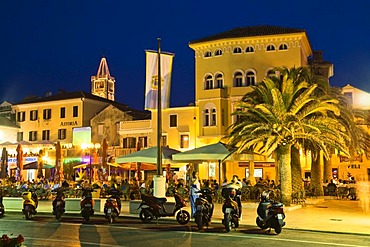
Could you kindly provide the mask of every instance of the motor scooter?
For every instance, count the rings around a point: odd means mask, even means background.
[[[55,198],[52,203],[53,209],[53,214],[57,220],[61,220],[62,215],[65,211],[65,201],[64,188],[58,188],[54,190],[54,194],[55,192],[56,194]]]
[[[166,198],[160,198],[149,195],[143,194],[141,195],[142,201],[138,209],[142,208],[141,209],[139,216],[143,223],[148,223],[156,218],[158,225],[158,220],[160,217],[175,216],[176,214],[176,219],[179,224],[184,225],[188,223],[190,219],[190,213],[182,208],[186,206],[185,200],[175,191],[174,195],[175,201],[175,205],[172,211],[168,212],[164,205],[167,200]]]
[[[210,189],[206,188],[202,188],[198,193],[201,195],[196,199],[195,204],[196,210],[193,217],[195,218],[195,223],[197,224],[198,230],[203,230],[204,226],[208,227],[211,222],[211,220],[213,213],[214,208],[213,199],[212,197],[213,193]]]
[[[27,190],[29,191],[24,191],[22,194],[23,202],[23,206],[22,213],[26,216],[24,217],[28,220],[32,218],[32,215],[36,215],[37,213],[36,208],[37,210],[38,202],[38,198],[35,192],[35,190],[31,189]]]
[[[94,190],[90,188],[83,188],[79,190],[82,190],[82,198],[80,202],[81,212],[81,214],[85,222],[87,222],[91,219],[89,218],[94,215],[94,211],[93,206],[94,208],[94,201],[92,197],[92,193]]]
[[[282,228],[285,224],[284,220],[285,216],[283,208],[283,203],[278,202],[274,202],[274,201],[269,199],[269,196],[272,191],[264,191],[261,196],[259,206],[258,204],[257,212],[258,216],[256,219],[256,225],[262,229],[267,229],[269,228],[268,232],[270,232],[271,228],[274,228],[276,234],[280,234],[282,230]]]
[[[0,188],[0,217],[4,216],[5,212],[4,206],[3,203],[3,190],[4,189]]]
[[[226,232],[228,232],[233,228],[235,229],[239,227],[239,220],[241,216],[241,203],[240,199],[241,191],[238,189],[231,187],[224,187],[226,188],[222,188],[221,194],[224,199],[224,202],[222,207],[222,211],[224,215],[224,217],[222,221],[222,223],[225,227]]]
[[[121,203],[120,196],[121,192],[118,190],[114,189],[107,192],[112,195],[108,198],[107,199],[104,206],[104,211],[105,217],[108,221],[108,223],[112,223],[116,221],[120,213],[121,209]]]

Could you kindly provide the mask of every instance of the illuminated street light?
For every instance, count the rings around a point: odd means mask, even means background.
[[[84,152],[88,151],[89,161],[89,182],[91,186],[92,178],[92,168],[91,155],[92,151],[95,152],[95,150],[100,148],[100,143],[82,143],[81,145],[81,149],[85,151]]]

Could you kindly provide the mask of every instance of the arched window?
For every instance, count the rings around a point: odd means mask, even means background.
[[[210,114],[209,109],[205,109],[204,112],[204,126],[210,126]]]
[[[254,48],[251,46],[249,46],[247,47],[245,52],[248,53],[253,53],[254,52]]]
[[[275,51],[275,46],[271,44],[272,45],[268,45],[266,49],[266,51]]]
[[[204,53],[204,57],[211,57],[212,56],[212,52],[211,51],[207,51]]]
[[[205,89],[213,89],[213,79],[212,75],[207,75],[205,78]]]
[[[266,76],[266,77],[273,78],[271,77],[276,77],[276,74],[274,69],[271,69],[267,71]]]
[[[255,85],[256,80],[255,77],[255,73],[252,71],[248,71],[246,75],[246,86]]]
[[[215,80],[216,81],[215,88],[223,88],[223,75],[221,74],[217,74]]]
[[[222,54],[222,50],[221,49],[217,49],[215,52],[215,56],[221,56]]]
[[[214,108],[212,109],[211,118],[211,124],[210,122],[211,126],[216,126],[216,109]]]
[[[241,54],[242,53],[242,49],[240,47],[236,47],[233,49],[233,53],[236,54]]]
[[[243,81],[243,74],[241,72],[238,72],[234,73],[234,79],[233,77],[234,87],[242,87]]]
[[[280,50],[288,50],[288,48],[287,44],[280,44],[279,49]]]

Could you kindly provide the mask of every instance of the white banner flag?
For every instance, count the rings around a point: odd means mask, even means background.
[[[158,53],[154,51],[146,51],[146,79],[145,102],[145,109],[157,109],[158,81]],[[172,70],[173,54],[165,53],[161,53],[160,57],[161,63],[161,107],[164,109],[169,107],[170,96],[171,76]]]

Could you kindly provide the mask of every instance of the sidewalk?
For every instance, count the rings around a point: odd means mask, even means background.
[[[359,201],[343,200],[339,200],[327,197],[319,199],[308,199],[306,206],[296,205],[289,207],[284,207],[286,218],[285,220],[286,224],[283,229],[291,229],[311,231],[359,234],[370,236],[370,212],[364,213],[361,208]],[[257,203],[243,203],[243,216],[240,224],[248,228],[258,228],[255,222],[257,215],[256,213]],[[212,223],[221,223],[223,216],[221,208],[223,204],[215,204],[214,213]],[[38,212],[52,214],[51,201],[39,201]],[[121,217],[133,217],[138,218],[138,214],[129,214],[129,201],[122,201]],[[164,217],[159,220],[175,220],[175,217]],[[79,214],[79,211],[67,211],[66,214]],[[13,212],[16,210],[9,210],[5,209],[6,212]],[[190,206],[184,208],[190,212]],[[96,212],[96,215],[104,215],[100,212]],[[195,224],[192,218],[189,224]]]

